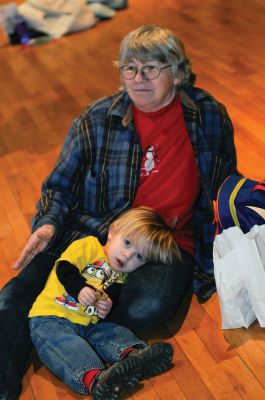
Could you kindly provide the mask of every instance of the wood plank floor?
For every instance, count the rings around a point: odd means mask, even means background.
[[[30,222],[38,196],[41,182],[53,165],[71,122],[91,100],[113,92],[119,87],[119,77],[111,62],[117,57],[120,40],[130,30],[147,23],[154,23],[169,27],[183,39],[197,75],[197,85],[209,91],[227,106],[234,125],[239,167],[242,173],[254,179],[264,178],[265,174],[265,94],[265,0],[203,0],[129,0],[129,8],[119,11],[113,19],[99,22],[95,27],[46,44],[25,49],[19,46],[0,46],[0,262],[0,287],[14,275],[11,266],[18,255],[30,231]],[[207,303],[202,305],[193,297],[186,319],[182,325],[175,321],[157,332],[150,341],[160,339],[169,341],[174,347],[174,367],[163,375],[144,382],[137,389],[125,392],[122,398],[138,400],[265,400],[265,332],[256,322],[247,330],[242,329],[222,331],[218,299],[215,294]],[[83,399],[61,383],[34,357],[24,381],[21,400],[54,400]],[[8,2],[0,0],[0,5]]]

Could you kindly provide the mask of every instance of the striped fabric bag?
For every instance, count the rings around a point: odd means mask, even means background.
[[[260,182],[237,175],[229,175],[219,189],[219,190],[215,207],[215,220],[217,224],[217,234],[221,233],[225,229],[234,226],[240,227],[243,232],[246,233],[255,225],[261,225],[265,224],[265,180]]]

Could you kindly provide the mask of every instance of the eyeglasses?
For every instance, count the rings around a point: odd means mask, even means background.
[[[171,67],[171,65],[169,65],[162,67],[155,65],[146,65],[140,68],[137,67],[133,65],[124,65],[119,68],[121,76],[125,79],[127,80],[131,80],[135,78],[138,72],[140,72],[141,76],[145,79],[149,80],[153,80],[159,77],[161,71],[167,68]]]

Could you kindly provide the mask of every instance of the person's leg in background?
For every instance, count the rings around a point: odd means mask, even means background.
[[[168,322],[174,317],[177,311],[183,297],[190,288],[193,278],[194,260],[192,256],[181,250],[182,257],[180,261],[173,265],[156,265],[149,263],[129,274],[129,275],[124,285],[121,289],[120,295],[118,299],[114,304],[111,314],[103,321],[116,323],[127,327],[137,333],[145,329]]]
[[[44,287],[48,276],[55,262],[55,257],[42,253],[35,258],[31,263],[14,278],[9,281],[2,289],[0,293],[0,389],[0,400],[17,400],[21,391],[21,382],[24,375],[32,344],[29,332],[28,313],[35,299]]]

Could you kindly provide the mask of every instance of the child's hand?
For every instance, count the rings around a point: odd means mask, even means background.
[[[95,305],[97,309],[99,318],[104,319],[109,313],[111,309],[112,305],[113,304],[111,299],[108,296],[107,298],[103,300],[103,299],[98,300]]]
[[[87,287],[82,288],[79,293],[78,296],[78,302],[84,306],[89,306],[94,305],[97,300],[96,292],[91,288],[86,286]]]

